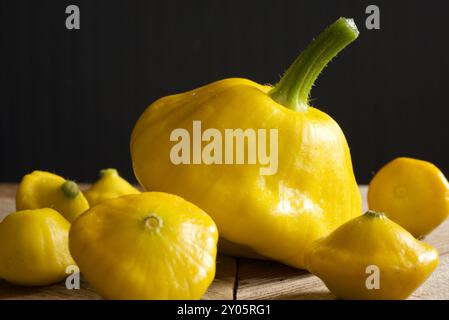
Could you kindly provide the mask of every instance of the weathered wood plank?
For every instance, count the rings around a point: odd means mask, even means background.
[[[10,213],[11,213],[15,211],[15,201],[13,198],[1,197],[0,195],[0,221],[1,221]]]
[[[10,284],[5,281],[0,281],[0,299],[7,300],[68,300],[66,299],[75,300],[97,300],[102,298],[98,294],[91,289],[86,281],[82,280],[81,282],[80,289],[76,290],[69,290],[66,288],[64,283],[60,283],[49,286],[41,287],[27,287],[17,286]]]
[[[228,256],[219,254],[217,257],[216,276],[213,282],[206,293],[202,299],[205,300],[234,300],[234,288],[236,284],[237,267],[236,258]]]
[[[102,298],[89,286],[89,284],[82,278],[80,289],[76,290],[70,290],[66,288],[64,283],[60,283],[49,286],[41,287],[23,287],[10,284],[0,279],[0,299],[9,300],[63,300],[67,299],[78,300],[97,300]],[[235,259],[231,257],[219,255],[217,258],[217,271],[215,280],[211,285],[208,291],[203,297],[204,300],[233,300],[233,295],[236,272],[236,266]]]
[[[321,280],[305,271],[291,268],[275,262],[246,259],[238,259],[220,254],[217,258],[217,269],[216,278],[203,299],[207,300],[222,299],[229,300],[234,298],[241,299],[336,299],[327,289]],[[439,267],[423,286],[414,293],[411,299],[449,299],[449,221],[448,220],[424,240],[438,249],[441,255]],[[0,299],[101,299],[88,285],[86,281],[82,281],[81,290],[67,290],[62,282],[49,287],[31,288],[26,288],[15,286],[0,280]],[[15,211],[15,203],[14,198],[17,184],[0,184],[0,221],[9,213]],[[363,209],[367,210],[366,197],[367,188],[361,185],[361,191],[363,199]]]
[[[5,198],[10,198],[14,199],[18,185],[19,184],[13,183],[0,183],[0,198],[4,197]]]
[[[238,277],[237,300],[256,299],[266,300],[267,299],[332,299],[334,297],[319,279],[305,271],[291,268],[276,262],[268,261],[259,261],[247,259],[238,259],[239,268]]]

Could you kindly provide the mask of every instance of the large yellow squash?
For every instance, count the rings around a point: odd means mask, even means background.
[[[179,195],[192,202],[210,214],[219,228],[221,250],[229,253],[250,256],[261,256],[277,260],[299,268],[304,267],[304,251],[312,241],[327,234],[348,220],[361,214],[361,200],[353,172],[349,149],[345,138],[339,126],[330,116],[308,105],[308,95],[314,81],[329,60],[358,36],[358,32],[352,20],[341,18],[322,33],[298,58],[275,87],[260,85],[247,79],[228,79],[216,82],[191,91],[162,98],[150,105],[137,122],[131,138],[131,153],[135,175],[140,183],[146,190],[167,192]],[[236,156],[229,164],[223,152],[222,164],[216,154],[206,157],[212,139],[203,135],[202,145],[193,145],[191,164],[174,163],[171,156],[177,141],[171,141],[177,129],[186,129],[191,136],[198,135],[198,130],[216,129],[224,138],[226,130],[245,129],[247,147],[252,138],[249,131],[260,133],[265,129],[266,150],[272,157],[271,167],[259,160],[251,164],[250,147],[245,149],[244,160],[239,162]],[[212,141],[226,150],[226,141]],[[236,154],[237,137],[231,150]],[[257,135],[259,144],[264,136]],[[277,129],[277,137],[270,134]]]

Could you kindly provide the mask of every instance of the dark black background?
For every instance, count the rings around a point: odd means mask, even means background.
[[[80,181],[96,179],[98,169],[115,166],[128,178],[133,178],[128,145],[132,126],[146,106],[159,97],[193,88],[226,77],[246,77],[262,83],[274,83],[302,49],[324,28],[340,16],[354,17],[361,32],[359,39],[336,58],[320,77],[312,93],[313,105],[330,114],[343,128],[351,148],[356,175],[360,183],[367,183],[372,175],[381,165],[397,156],[411,156],[432,161],[449,175],[449,84],[449,1],[412,1],[286,0],[282,1],[230,0],[160,0],[154,1],[114,0],[30,1],[0,0],[0,181],[18,181],[22,175],[34,169],[46,169]],[[381,30],[368,31],[365,27],[365,7],[375,3],[381,8]],[[81,12],[81,30],[66,30],[65,25],[65,7],[70,4],[79,5]]]

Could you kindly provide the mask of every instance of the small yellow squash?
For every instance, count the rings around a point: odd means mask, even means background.
[[[67,267],[75,264],[69,252],[68,243],[68,236],[70,225],[68,221],[53,209],[47,208],[42,209],[18,211],[7,216],[0,224],[0,278],[4,279],[11,283],[28,286],[39,286],[52,284],[62,280],[67,276],[66,271]]]
[[[76,183],[72,181],[66,180],[58,175],[43,171],[35,171],[24,176],[19,186],[16,196],[16,210],[47,208],[53,208],[61,214],[70,222],[74,220],[78,216],[89,208],[89,204]]]
[[[326,285],[337,297],[345,299],[405,299],[424,282],[437,266],[438,262],[438,253],[434,248],[416,239],[407,231],[380,213],[369,211],[362,216],[354,219],[340,227],[328,236],[313,243],[306,255],[306,264],[309,271],[321,278]]]
[[[92,185],[90,189],[84,192],[84,194],[88,201],[90,206],[93,206],[105,200],[115,198],[123,195],[132,194],[136,194],[141,193],[117,173],[119,172],[115,169],[105,169],[100,171],[100,179]]]
[[[374,177],[370,183],[368,193],[368,201],[370,209],[383,212],[391,219],[406,229],[418,239],[428,234],[444,221],[449,216],[449,183],[443,174],[436,166],[429,162],[410,158],[401,157],[394,160],[385,165]]]
[[[106,299],[200,299],[214,279],[218,234],[216,226],[212,219],[202,210],[178,196],[155,192],[147,192],[134,195],[127,195],[102,202],[87,211],[72,224],[69,238],[70,250],[81,271],[95,290]]]

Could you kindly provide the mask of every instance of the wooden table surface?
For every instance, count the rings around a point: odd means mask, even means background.
[[[254,260],[221,255],[217,256],[217,271],[216,278],[203,299],[209,300],[214,299],[232,300],[257,299],[336,299],[319,279],[305,271],[291,268],[275,262]],[[409,299],[449,299],[449,219],[436,230],[423,240],[435,247],[440,252],[440,262],[438,267],[431,277],[412,295]],[[63,283],[46,287],[32,288],[25,288],[12,285],[0,280],[0,299],[100,299],[99,295],[94,292],[84,280],[81,284],[81,290],[68,290]],[[14,198],[17,185],[13,184],[0,184],[0,221],[9,213],[15,210]],[[364,202],[364,209],[366,209],[366,187],[360,186],[361,191]]]

